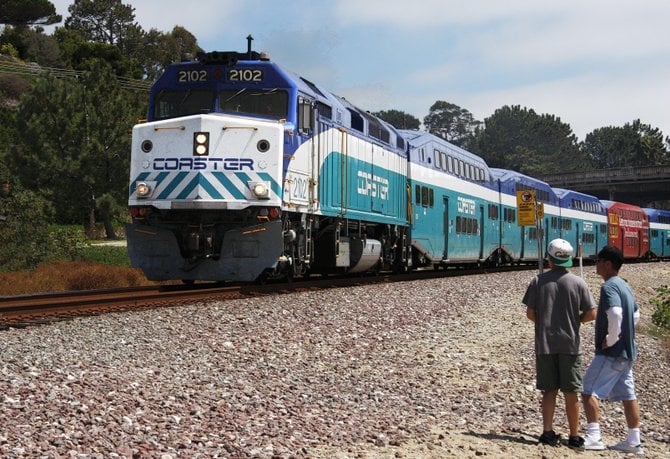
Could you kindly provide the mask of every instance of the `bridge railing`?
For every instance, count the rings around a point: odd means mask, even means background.
[[[617,168],[604,169],[570,173],[546,175],[540,178],[546,182],[559,187],[577,184],[596,184],[611,183],[657,181],[670,178],[670,165],[657,165],[655,166],[633,166]]]

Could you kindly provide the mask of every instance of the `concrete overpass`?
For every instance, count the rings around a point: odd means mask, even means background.
[[[655,207],[670,209],[670,164],[662,166],[636,166],[570,173],[547,175],[540,178],[554,187],[565,188],[593,195],[601,199],[620,201],[650,208],[651,203],[655,203]]]

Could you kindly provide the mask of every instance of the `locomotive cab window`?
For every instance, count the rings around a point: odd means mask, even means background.
[[[219,93],[219,106],[221,110],[228,112],[256,115],[278,119],[286,119],[288,111],[288,96],[287,92],[275,88],[269,90],[251,89],[243,88],[234,90],[224,90]]]
[[[154,119],[158,120],[190,115],[208,113],[213,110],[214,102],[214,92],[207,90],[185,90],[180,91],[162,91],[157,94],[154,103]]]

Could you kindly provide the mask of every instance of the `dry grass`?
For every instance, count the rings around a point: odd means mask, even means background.
[[[145,285],[154,285],[155,283],[147,280],[140,270],[131,268],[107,265],[88,261],[59,261],[38,265],[35,269],[25,272],[18,272],[0,273],[0,295],[16,295],[43,292],[48,292],[126,287]]]

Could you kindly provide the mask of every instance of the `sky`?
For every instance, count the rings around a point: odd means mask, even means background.
[[[135,9],[136,20],[144,30],[156,29],[167,33],[178,24],[192,33],[205,51],[246,51],[248,34],[254,36],[253,50],[268,52],[272,60],[368,111],[398,109],[423,120],[436,100],[448,101],[470,111],[475,119],[483,121],[504,105],[520,105],[541,114],[553,115],[570,125],[580,141],[595,129],[608,126],[620,126],[638,119],[670,136],[670,1],[662,0],[619,1],[615,0],[293,0],[199,0],[191,3],[183,0],[123,0]],[[51,0],[65,20],[74,0]]]

